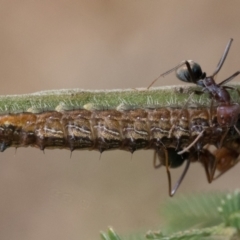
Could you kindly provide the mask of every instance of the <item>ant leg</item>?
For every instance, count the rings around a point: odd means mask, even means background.
[[[215,160],[213,166],[211,170],[209,183],[210,183],[216,178],[214,176],[217,168],[218,160],[218,158],[217,160],[215,156]]]
[[[228,88],[228,90],[232,90],[236,91],[239,97],[240,97],[240,90],[238,88],[234,87],[230,86],[232,87],[228,86],[224,86],[221,88],[223,88],[227,90]]]
[[[208,156],[207,157],[207,161],[205,161],[204,166],[208,181],[208,183],[211,183],[213,181],[215,173],[217,168],[218,160],[211,152],[207,150],[208,152],[207,151]]]
[[[238,89],[234,87],[227,86],[223,86],[224,89],[233,90],[237,91]]]
[[[191,83],[192,81],[194,84],[194,79],[193,75],[194,76],[191,68],[189,63],[187,62],[189,61],[185,61],[179,64],[175,67],[160,75],[154,80],[153,81],[147,88],[148,90],[159,78],[164,77],[177,69],[184,65],[186,65],[188,69],[191,79]]]
[[[227,132],[228,133],[230,128],[227,128],[227,129],[221,138],[219,143],[218,144],[218,148],[221,148],[225,138],[227,136]]]
[[[210,118],[210,126],[213,126],[213,116],[212,118],[213,114],[213,99],[211,99],[210,106],[210,113],[209,111]]]
[[[240,74],[240,71],[238,71],[232,75],[218,84],[216,85],[220,86],[225,84],[230,81],[234,78]]]
[[[204,132],[204,130],[202,130],[194,140],[194,141],[181,151],[178,152],[179,155],[183,154],[183,153],[188,151],[202,136]]]
[[[240,131],[236,126],[235,124],[234,127],[237,133],[240,135]]]
[[[159,168],[163,165],[160,160],[158,164],[157,161],[157,152],[155,149],[153,160],[153,166],[155,169]]]
[[[168,179],[169,195],[171,197],[173,196],[176,191],[176,189],[173,193],[172,188],[171,174],[169,168],[169,164],[168,160],[169,161],[168,157],[168,153],[166,149],[164,149],[165,159],[165,163]]]
[[[208,182],[209,183],[213,182],[212,181],[212,170],[210,174],[209,169],[209,167],[206,161],[202,162],[202,163],[204,167]]]
[[[172,188],[171,173],[169,169],[169,164],[168,162],[169,158],[168,160],[168,155],[167,151],[164,151],[165,155],[165,159],[166,163],[165,161],[166,165],[165,163],[167,173],[168,181],[169,195],[171,197],[173,196],[175,192],[173,194],[172,191],[173,193]]]
[[[228,86],[223,86],[224,89],[227,89],[236,91],[239,97],[240,97],[240,90],[238,88],[234,87],[230,86],[232,87]]]
[[[178,181],[176,183],[173,189],[172,190],[171,183],[171,176],[170,171],[167,165],[166,165],[168,177],[169,185],[169,196],[172,197],[176,192],[184,178],[189,168],[190,164],[190,160],[188,159],[187,158],[187,162],[184,170]]]
[[[233,39],[231,38],[228,43],[220,60],[217,66],[215,71],[214,72],[211,76],[212,77],[213,77],[219,72],[221,68],[224,63],[225,60],[227,56],[232,43]]]

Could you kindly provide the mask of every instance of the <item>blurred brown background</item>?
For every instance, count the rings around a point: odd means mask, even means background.
[[[148,86],[155,77],[185,59],[193,59],[200,63],[203,69],[209,74],[213,72],[230,37],[235,39],[228,58],[218,77],[218,82],[240,69],[240,1],[204,0],[200,1],[120,0],[97,0],[93,1],[85,0],[32,1],[0,0],[0,72],[1,79],[0,94],[21,94],[51,89],[74,88],[97,89],[132,88]],[[35,148],[20,149],[16,150],[12,148],[1,154],[0,167],[0,239],[40,240],[45,239],[99,239],[99,230],[106,230],[110,224],[120,233],[158,228],[160,220],[157,210],[161,201],[168,197],[166,169],[154,170],[152,166],[153,153],[149,151],[140,151],[133,154],[121,151],[104,152],[101,157],[98,152],[75,151],[70,159],[70,152],[66,150],[46,150],[45,154]],[[233,189],[239,187],[239,165],[212,184],[208,184],[202,167],[197,163],[192,165],[177,194],[188,192],[207,191],[221,189]],[[158,82],[157,85],[180,84],[173,74]],[[173,171],[175,181],[183,169],[178,169]]]

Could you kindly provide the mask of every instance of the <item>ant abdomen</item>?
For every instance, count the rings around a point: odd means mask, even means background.
[[[198,85],[203,86],[201,82],[197,82],[201,79],[205,78],[206,73],[203,73],[201,68],[200,65],[192,60],[186,60],[188,61],[183,61],[187,64],[182,65],[181,67],[177,68],[176,73],[176,75],[178,79],[185,82],[194,83]],[[191,70],[191,74],[188,68],[187,63],[188,63]],[[190,75],[192,74],[192,76]]]
[[[239,155],[240,154],[232,149],[226,148],[227,147],[223,147],[221,148],[216,150],[214,154],[217,160],[217,170],[220,172],[224,172],[229,169],[238,161],[237,159]]]

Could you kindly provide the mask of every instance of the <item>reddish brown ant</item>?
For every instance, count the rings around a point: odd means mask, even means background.
[[[230,39],[218,64],[213,74],[207,77],[205,72],[202,72],[200,65],[191,60],[181,62],[180,64],[166,72],[162,74],[152,82],[148,88],[149,88],[161,77],[163,77],[176,70],[176,75],[179,80],[196,84],[197,85],[203,87],[201,91],[196,91],[196,93],[200,94],[205,92],[209,93],[210,97],[218,103],[217,112],[217,116],[218,124],[223,127],[228,127],[235,126],[237,120],[240,113],[240,105],[231,103],[231,98],[229,93],[226,89],[235,89],[228,86],[222,86],[229,82],[238,75],[240,74],[240,71],[238,71],[229,77],[218,84],[215,82],[214,78],[221,69],[227,56],[231,46],[233,39]]]
[[[205,92],[209,93],[211,99],[216,101],[218,105],[216,110],[217,118],[217,122],[220,127],[227,127],[226,132],[223,136],[219,143],[220,147],[221,146],[225,136],[230,127],[234,127],[236,131],[240,134],[240,131],[236,128],[236,124],[238,120],[240,112],[240,105],[236,103],[232,103],[230,95],[227,89],[235,89],[228,86],[222,86],[227,83],[240,74],[240,71],[238,71],[229,77],[218,84],[215,82],[214,78],[221,69],[227,56],[231,46],[233,39],[230,39],[218,64],[213,74],[207,77],[205,72],[202,72],[200,65],[191,60],[187,61],[184,61],[175,67],[166,72],[162,74],[156,79],[152,83],[148,88],[152,86],[156,82],[159,77],[163,77],[175,70],[177,78],[182,81],[194,83],[199,86],[203,87],[201,91],[196,91],[196,93],[200,94]],[[212,102],[210,111],[212,111]]]
[[[218,64],[212,75],[206,77],[206,73],[202,71],[200,65],[191,60],[187,61],[184,61],[175,67],[162,74],[151,83],[148,89],[161,77],[163,77],[176,70],[176,75],[179,80],[192,83],[202,87],[201,91],[196,91],[197,94],[208,93],[211,99],[215,101],[218,105],[216,110],[217,118],[217,122],[220,127],[225,127],[227,128],[220,141],[220,147],[229,130],[233,126],[240,136],[240,132],[236,126],[240,112],[240,104],[232,103],[230,95],[227,89],[235,89],[224,85],[240,74],[240,70],[218,84],[215,82],[214,78],[221,69],[225,61],[231,46],[233,39],[230,39]],[[169,185],[169,195],[173,196],[183,179],[189,167],[190,161],[189,159],[183,172],[172,191],[171,182],[171,177],[169,167],[173,167],[181,165],[185,158],[184,156],[180,157],[172,156],[177,154],[176,149],[174,150],[165,149],[164,152],[165,157],[160,155],[162,155],[161,151],[156,153],[159,157],[161,164],[159,165],[165,165],[167,170]],[[214,177],[216,168],[219,169],[223,162],[230,162],[227,160],[223,160],[223,158],[215,157],[211,154],[207,154],[205,148],[204,150],[202,145],[201,149],[197,149],[198,159],[203,165],[205,169],[209,184],[214,179],[218,177]],[[204,129],[199,135],[189,146],[178,153],[182,155],[193,151],[193,146],[196,145],[204,132]],[[227,167],[222,170],[220,169],[221,175],[233,166],[231,163],[231,167]],[[156,158],[155,156],[154,166],[159,167],[156,163]],[[212,102],[210,111],[212,113]],[[196,158],[190,160],[194,161]]]

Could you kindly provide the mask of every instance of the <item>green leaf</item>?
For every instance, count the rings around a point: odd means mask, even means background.
[[[232,228],[225,228],[224,224],[219,226],[210,228],[198,229],[183,231],[179,232],[166,236],[165,236],[160,233],[155,233],[149,232],[146,237],[150,240],[212,240],[227,240],[236,239],[238,233],[236,229]]]
[[[234,191],[236,192],[230,194],[230,193],[225,197],[223,198],[219,207],[218,206],[218,211],[222,217],[226,225],[226,226],[230,226],[236,228],[239,232],[240,228],[240,191],[238,190]]]
[[[163,228],[165,232],[176,232],[188,229],[209,227],[219,225],[222,221],[221,217],[218,212],[217,208],[220,204],[222,199],[225,197],[226,193],[222,193],[218,192],[219,193],[205,193],[180,196],[173,198],[175,199],[170,199],[162,205],[160,210],[161,218],[163,218],[164,222]]]
[[[118,235],[113,229],[114,228],[109,227],[108,231],[107,233],[103,232],[100,232],[100,237],[101,235],[102,240],[121,240],[121,239]]]
[[[151,240],[226,240],[235,240],[240,239],[240,191],[238,190],[232,193],[211,193],[187,195],[171,199],[161,207],[161,211],[165,221],[166,221],[166,227],[161,231],[154,232],[150,231],[146,234],[146,239]],[[101,233],[102,240],[121,240],[121,238],[116,234],[112,228],[109,228],[108,233]],[[123,238],[126,240],[141,240],[144,238],[136,234],[129,237]]]

